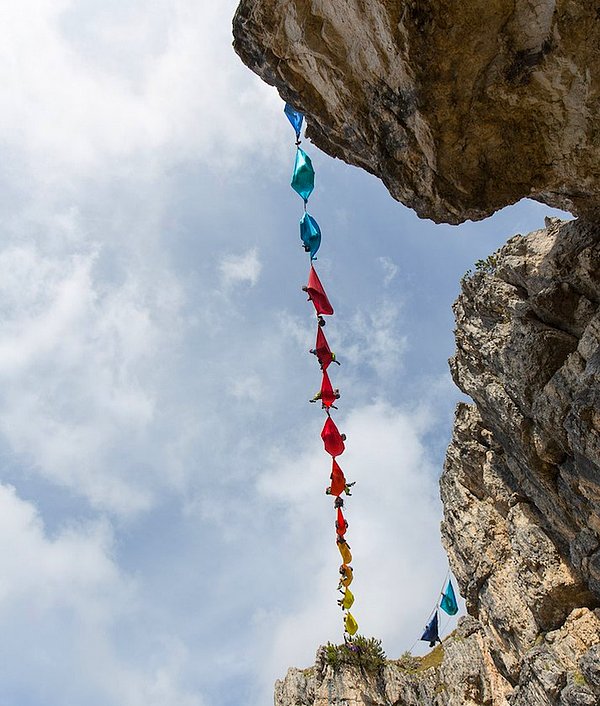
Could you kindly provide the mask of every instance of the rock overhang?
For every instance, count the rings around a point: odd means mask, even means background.
[[[381,178],[394,198],[414,209],[419,216],[448,224],[481,219],[526,196],[589,218],[597,213],[600,188],[600,21],[596,5],[572,0],[467,0],[461,4],[444,0],[241,0],[234,19],[234,48],[247,65],[307,116],[307,136],[322,150]]]

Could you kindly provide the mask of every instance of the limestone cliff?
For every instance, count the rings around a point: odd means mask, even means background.
[[[597,208],[600,186],[600,5],[588,0],[372,0],[241,0],[234,22],[235,48],[245,63],[308,116],[308,136],[325,151],[380,176],[393,196],[424,217],[452,223],[482,218],[526,195],[573,212],[588,215]]]
[[[275,687],[275,706],[509,706],[534,706],[556,704],[560,706],[596,706],[600,701],[600,672],[598,662],[599,652],[598,641],[598,618],[587,609],[574,611],[561,629],[547,634],[528,653],[523,663],[523,682],[515,688],[499,674],[491,656],[489,642],[479,622],[469,617],[462,618],[456,631],[431,653],[423,658],[404,658],[389,661],[375,673],[351,667],[336,669],[326,663],[323,648],[318,649],[315,667],[303,670],[290,668],[284,680],[277,681]]]
[[[321,650],[313,670],[292,670],[276,688],[276,706],[351,706],[358,704],[417,706],[600,706],[600,256],[599,195],[600,5],[572,0],[370,0],[241,0],[234,23],[235,45],[243,60],[309,116],[309,135],[324,150],[381,176],[394,196],[428,218],[450,222],[482,217],[526,194],[583,215],[572,223],[548,219],[545,229],[514,238],[462,280],[462,291],[455,305],[457,351],[450,363],[454,381],[474,402],[459,405],[440,486],[444,509],[442,537],[469,613],[441,651],[422,660],[390,662],[373,674],[325,665]]]

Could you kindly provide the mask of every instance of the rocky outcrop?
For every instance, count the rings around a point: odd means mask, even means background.
[[[415,210],[420,216],[451,223],[482,218],[526,195],[578,214],[595,214],[600,194],[600,10],[596,3],[577,0],[401,0],[241,0],[234,22],[235,49],[246,64],[308,116],[308,136],[326,152],[365,169],[383,179],[393,197]]]
[[[494,506],[505,515],[512,512],[512,526],[526,517],[550,537],[582,588],[600,597],[600,417],[597,412],[600,395],[600,228],[576,221],[567,223],[549,219],[549,228],[524,237],[515,235],[499,253],[480,265],[480,271],[463,279],[461,295],[455,305],[457,351],[450,364],[455,383],[475,401],[477,409],[459,406],[455,428],[455,438],[448,452],[449,475],[464,478],[463,487],[479,498],[495,498]],[[451,506],[456,503],[443,476],[441,498]],[[567,592],[581,606],[581,598],[574,584]],[[485,453],[470,457],[474,439]],[[444,527],[446,535],[456,534],[457,525],[450,526],[449,519]],[[521,549],[530,548],[537,546],[532,535]]]
[[[441,485],[444,506],[443,539],[470,613],[480,619],[489,640],[490,652],[501,674],[515,687],[510,704],[600,703],[595,681],[584,678],[584,663],[599,669],[600,605],[600,422],[597,411],[600,392],[600,228],[588,224],[547,219],[547,229],[516,237],[463,279],[462,292],[455,305],[457,351],[450,365],[455,382],[476,404],[459,404]]]
[[[514,688],[499,672],[491,656],[490,641],[479,622],[469,617],[462,618],[456,631],[431,653],[423,658],[406,657],[388,661],[382,669],[374,673],[347,666],[336,669],[326,663],[324,647],[318,650],[315,667],[303,670],[291,668],[285,678],[275,684],[275,706],[539,706],[596,706],[600,701],[600,651],[597,615],[586,609],[580,609],[573,612],[561,629],[541,637],[523,659],[521,677]]]
[[[478,622],[465,616],[454,634],[425,658],[404,657],[398,660],[389,660],[379,671],[371,672],[348,666],[336,669],[327,664],[324,647],[318,650],[315,667],[307,670],[290,669],[284,680],[275,683],[275,705],[280,706],[389,706],[477,706],[482,704],[501,703],[511,687],[497,672],[486,647],[486,639]]]

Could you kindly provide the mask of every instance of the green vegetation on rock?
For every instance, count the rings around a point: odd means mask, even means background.
[[[444,655],[444,648],[440,643],[430,652],[422,657],[414,656],[408,651],[403,653],[399,659],[395,662],[396,666],[406,672],[413,674],[427,670],[441,665]]]
[[[486,259],[480,259],[475,262],[475,267],[478,272],[482,272],[490,274],[494,273],[496,269],[498,260],[498,253],[490,254]]]
[[[346,644],[336,645],[329,642],[326,646],[326,663],[333,668],[336,672],[341,670],[345,666],[350,666],[357,667],[369,673],[377,673],[384,665],[386,660],[386,656],[381,644],[381,640],[374,638],[368,638],[358,635],[353,640],[350,646]]]

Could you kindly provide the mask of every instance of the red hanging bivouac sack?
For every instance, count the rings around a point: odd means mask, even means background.
[[[315,353],[323,371],[325,371],[333,360],[333,355],[325,336],[322,327],[318,326],[316,341],[314,352]]]
[[[308,281],[306,289],[309,298],[314,304],[317,315],[333,315],[334,311],[321,283],[313,266],[311,265]]]
[[[321,437],[324,443],[325,451],[334,457],[341,455],[345,448],[344,440],[333,420],[328,416],[321,433]]]
[[[336,531],[337,535],[341,537],[345,534],[347,529],[348,525],[343,515],[341,508],[338,508],[337,510]]]
[[[332,386],[331,382],[328,375],[325,370],[323,373],[321,389],[320,394],[320,399],[324,407],[329,408],[332,406],[336,398]]]
[[[340,496],[344,491],[346,484],[345,476],[342,470],[335,459],[333,459],[331,478],[331,485],[330,487],[331,495]]]

